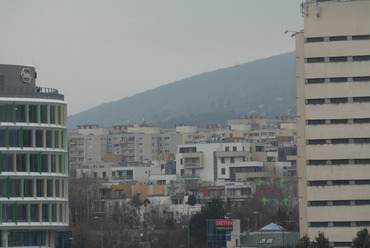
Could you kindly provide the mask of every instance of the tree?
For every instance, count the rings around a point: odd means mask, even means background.
[[[315,237],[315,242],[313,244],[313,248],[328,248],[330,247],[330,243],[328,238],[326,238],[323,232],[319,232],[317,237]]]
[[[312,247],[312,243],[309,236],[306,233],[304,236],[300,238],[299,242],[295,244],[295,248],[310,248]]]
[[[369,232],[367,228],[363,229],[362,228],[359,232],[358,230],[356,237],[353,239],[353,243],[352,247],[355,248],[370,248],[370,237]]]
[[[196,196],[194,195],[190,195],[188,198],[188,204],[192,206],[193,206],[197,203]]]

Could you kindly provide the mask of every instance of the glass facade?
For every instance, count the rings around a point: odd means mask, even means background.
[[[66,163],[67,152],[66,141],[67,118],[66,105],[62,95],[54,95],[50,97],[34,91],[30,91],[30,85],[25,85],[25,95],[19,94],[15,96],[9,96],[9,92],[0,92],[0,239],[0,247],[20,247],[35,246],[54,247],[55,233],[65,229],[68,225],[68,189]],[[0,70],[0,74],[7,73]]]

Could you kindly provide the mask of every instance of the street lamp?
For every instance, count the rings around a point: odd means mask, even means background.
[[[64,248],[64,241],[68,240],[72,241],[73,240],[72,236],[71,238],[63,239],[62,240],[62,248]]]
[[[102,217],[100,220],[101,229],[100,227],[100,239],[101,243],[100,247],[103,248],[103,232],[102,221]],[[96,216],[95,218],[94,216],[94,219],[98,219],[100,218]]]
[[[259,214],[260,216],[260,240],[259,245],[262,241],[262,214],[259,212],[256,211],[252,213],[255,214]]]

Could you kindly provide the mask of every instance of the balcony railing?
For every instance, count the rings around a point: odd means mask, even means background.
[[[3,86],[1,87],[0,88],[0,96],[25,97],[23,96],[26,96],[32,98],[42,98],[53,99],[64,100],[64,96],[65,95],[59,94],[58,90],[50,88],[35,86],[37,87],[25,87],[7,86]]]

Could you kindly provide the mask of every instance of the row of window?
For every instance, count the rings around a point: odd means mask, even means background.
[[[9,231],[8,242],[8,247],[14,247],[39,246],[45,246],[46,244],[46,235],[47,237],[46,231],[11,231],[10,233]]]
[[[21,122],[26,123],[35,123],[42,124],[40,123],[49,124],[56,124],[66,126],[66,117],[65,119],[66,111],[66,105],[51,105],[34,104],[16,103],[4,103],[0,105],[0,122],[12,122],[17,123]]]
[[[370,61],[370,55],[363,55],[359,56],[344,56],[326,57],[315,57],[305,58],[305,63],[313,63],[340,62],[349,62],[353,61],[357,62],[362,61]]]
[[[65,222],[65,216],[63,215],[65,204],[61,203],[21,203],[15,202],[13,203],[0,204],[1,210],[0,223],[5,223],[5,222],[9,223],[29,222],[27,223],[34,222],[50,222],[48,223],[56,222]]]
[[[327,144],[366,144],[370,143],[370,138],[341,138],[339,139],[311,139],[307,140],[307,143],[308,145]]]
[[[353,82],[366,82],[370,81],[370,76],[359,76],[357,77],[339,77],[321,78],[306,78],[305,81],[306,84],[312,84],[329,83],[334,83]]]
[[[49,173],[65,173],[65,154],[43,153],[16,153],[0,152],[0,175],[4,172],[27,172]]]
[[[337,200],[333,201],[310,201],[308,202],[308,206],[345,206],[364,205],[370,205],[370,200]]]
[[[0,128],[0,147],[13,147],[22,148],[26,147],[31,148],[49,148],[66,149],[66,130],[58,129],[41,129],[17,128],[11,128]]]
[[[308,223],[309,227],[355,227],[353,226],[359,227],[370,226],[370,221],[357,221],[355,222],[310,222]]]
[[[356,40],[368,40],[370,39],[370,35],[349,35],[347,36],[338,36],[320,37],[309,37],[305,39],[306,44],[307,43],[318,42],[337,41]]]
[[[307,161],[307,165],[340,165],[359,164],[370,164],[370,159],[368,158],[366,159],[342,159],[324,160],[309,160]]]
[[[330,181],[322,180],[308,181],[308,186],[328,186],[333,185],[331,186],[346,185],[370,185],[370,180],[366,180],[362,179],[360,180],[328,180]]]
[[[370,123],[370,118],[358,118],[356,119],[327,119],[329,120],[324,119],[320,119],[306,120],[306,124],[309,125],[316,125],[335,124],[361,124]]]
[[[326,104],[331,104],[350,103],[355,103],[370,102],[370,96],[363,96],[359,97],[347,97],[329,98],[322,98],[310,99],[306,99],[306,103],[307,105]]]
[[[13,197],[60,197],[64,198],[65,194],[64,189],[65,181],[62,179],[35,179],[37,178],[29,179],[20,178],[16,179],[12,179],[9,177],[0,179],[0,197],[5,197],[9,199]]]

